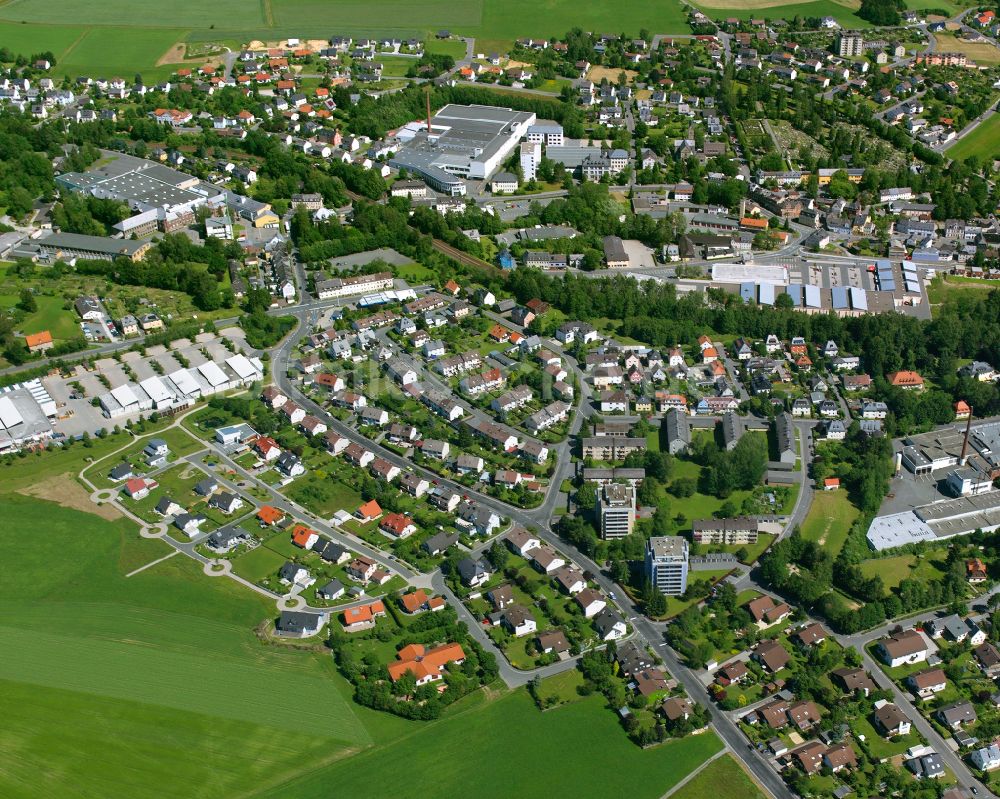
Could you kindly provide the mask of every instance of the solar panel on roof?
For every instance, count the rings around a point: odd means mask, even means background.
[[[835,309],[846,309],[849,307],[847,290],[845,287],[835,287],[831,289],[832,304]]]
[[[806,285],[804,288],[804,306],[818,308],[821,304],[821,297],[819,287],[812,285]]]
[[[863,289],[852,287],[849,290],[851,305],[853,309],[857,310],[868,311],[867,294]]]
[[[740,284],[740,295],[745,303],[756,299],[756,284],[749,282],[745,282]]]
[[[775,286],[771,283],[761,283],[759,291],[759,302],[763,305],[773,305],[775,300]]]

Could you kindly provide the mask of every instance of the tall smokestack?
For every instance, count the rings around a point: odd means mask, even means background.
[[[964,465],[966,461],[967,450],[970,432],[972,417],[972,407],[970,406],[963,442],[961,454],[959,461],[959,465]]]
[[[427,130],[429,136],[432,132],[431,117],[430,92],[429,89],[425,93],[426,102],[427,124]]]

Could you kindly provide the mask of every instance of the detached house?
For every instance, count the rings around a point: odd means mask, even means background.
[[[913,664],[926,661],[927,655],[927,645],[920,633],[911,629],[889,637],[880,641],[876,648],[881,659],[888,665],[893,668],[906,664]]]

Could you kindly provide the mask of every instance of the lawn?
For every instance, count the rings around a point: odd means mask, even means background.
[[[932,305],[939,305],[953,299],[966,295],[972,296],[977,292],[987,293],[997,287],[989,281],[944,274],[937,276],[928,284],[928,298]],[[1000,135],[999,128],[996,135]],[[1000,154],[1000,147],[997,152]]]
[[[540,715],[524,688],[520,689],[485,706],[429,724],[424,732],[389,744],[378,745],[350,759],[339,762],[261,794],[265,797],[307,799],[329,798],[332,785],[340,796],[398,796],[436,799],[464,794],[474,785],[477,799],[505,799],[515,794],[520,799],[548,799],[552,797],[625,795],[638,799],[658,798],[722,746],[713,733],[693,736],[644,751],[630,743],[600,697],[592,696]],[[497,757],[497,736],[516,741],[518,767],[512,770],[506,757]],[[406,768],[384,768],[386,762],[409,764]],[[372,792],[372,773],[378,773],[378,791]]]
[[[397,276],[410,282],[416,284],[427,283],[433,281],[436,276],[435,272],[422,264],[416,263],[394,266],[394,271]]]
[[[233,560],[233,569],[236,574],[251,582],[256,583],[276,573],[287,559],[273,550],[265,546],[260,546],[243,554]]]
[[[864,735],[871,755],[877,759],[885,759],[901,754],[911,747],[918,745],[923,742],[919,732],[913,731],[907,735],[888,740],[875,730],[868,718],[858,717],[851,722],[851,726],[854,733]]]
[[[690,607],[702,601],[705,597],[697,597],[684,601],[680,597],[670,596],[667,599],[667,610],[663,618],[671,618],[678,615]],[[689,585],[697,581],[707,581],[713,584],[730,573],[728,569],[716,570],[690,571],[688,577]]]
[[[925,581],[940,579],[943,575],[944,558],[947,554],[945,550],[932,550],[919,556],[908,554],[882,558],[875,558],[859,563],[862,573],[867,577],[880,576],[887,591],[896,588],[905,579],[911,577]]]
[[[584,684],[583,675],[578,669],[574,668],[541,680],[536,693],[544,700],[552,698],[556,705],[571,703],[580,700],[581,696],[577,689]]]
[[[274,606],[231,581],[206,578],[198,565],[179,555],[127,579],[124,574],[169,552],[164,543],[137,538],[132,521],[111,522],[45,502],[10,495],[3,497],[4,515],[0,530],[7,576],[0,586],[0,709],[5,721],[0,746],[0,795],[26,797],[61,795],[153,797],[229,797],[287,778],[305,765],[320,765],[351,747],[368,745],[373,740],[349,699],[349,690],[337,681],[329,657],[260,645],[251,628],[274,614]],[[44,530],[44,535],[23,536],[24,529]]]
[[[974,155],[985,161],[995,158],[1000,157],[1000,114],[994,113],[970,133],[948,148],[946,152],[948,157],[960,161]]]
[[[48,330],[56,341],[78,338],[82,335],[79,325],[73,313],[63,309],[64,301],[61,297],[36,295],[37,311],[27,315],[22,323],[18,327],[18,331],[22,334],[31,334]],[[19,299],[16,295],[0,295],[0,309],[8,310],[16,305]]]
[[[731,502],[738,508],[742,505],[743,501],[752,495],[751,491],[735,491],[725,500],[697,492],[688,497],[680,498],[667,494],[672,515],[682,514],[689,520],[710,518],[726,502]],[[674,460],[670,481],[682,478],[692,478],[697,482],[701,473],[702,467],[692,461],[678,458]]]
[[[726,754],[710,764],[685,785],[672,794],[673,799],[717,799],[721,797],[731,797],[735,799],[762,799],[766,796],[731,754]]]
[[[858,510],[850,501],[846,492],[842,490],[828,492],[824,491],[815,493],[809,512],[802,525],[802,534],[804,538],[821,544],[835,556],[839,553],[855,520],[859,514]]]

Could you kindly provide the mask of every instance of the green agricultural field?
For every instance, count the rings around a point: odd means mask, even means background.
[[[378,795],[442,799],[460,794],[474,785],[477,799],[507,799],[515,788],[518,799],[550,799],[554,796],[598,796],[625,795],[639,799],[655,799],[721,748],[714,734],[694,736],[643,751],[630,743],[601,699],[595,696],[540,714],[523,688],[472,712],[461,713],[428,725],[426,731],[399,741],[378,745],[355,757],[334,764],[262,794],[266,798],[327,799],[331,785],[337,785],[338,793],[349,796],[371,796],[373,769],[378,775]],[[498,757],[495,743],[497,730],[509,731],[516,738],[519,763],[515,772],[504,757]],[[412,768],[381,768],[389,757],[393,763],[412,764]]]
[[[674,799],[717,799],[721,797],[733,797],[737,799],[764,799],[765,795],[731,754],[726,754],[708,765],[689,782],[673,794]]]
[[[767,19],[783,19],[790,20],[795,17],[817,17],[830,16],[836,19],[842,26],[852,28],[869,28],[871,24],[857,16],[854,11],[861,4],[842,3],[835,0],[815,0],[811,2],[784,4],[777,0],[704,0],[695,3],[705,14],[714,19],[733,17],[740,19],[762,18]]]
[[[305,765],[317,766],[350,749],[373,741],[327,656],[260,645],[251,629],[275,613],[273,605],[231,581],[207,578],[196,564],[179,555],[129,578],[124,574],[169,552],[163,542],[138,539],[132,521],[109,522],[46,502],[4,495],[0,539],[7,576],[0,586],[0,646],[6,654],[0,661],[0,710],[6,722],[0,744],[0,796],[41,797],[76,792],[137,797],[232,796],[284,779]]]
[[[50,51],[58,58],[80,38],[85,29],[68,25],[30,25],[17,22],[8,22],[2,13],[9,7],[0,5],[0,42],[14,53],[27,56],[44,51]]]
[[[96,25],[151,28],[220,27],[232,27],[235,20],[245,27],[262,27],[265,23],[262,4],[246,3],[239,0],[219,0],[208,5],[187,1],[163,3],[152,0],[105,0],[97,4],[81,0],[10,0],[0,7],[0,19],[31,23],[90,26]],[[126,44],[126,40],[119,38],[119,45]]]
[[[110,77],[121,76],[131,80],[136,73],[140,73],[147,82],[167,77],[177,69],[177,65],[155,66],[158,59],[183,35],[183,31],[151,28],[140,28],[126,29],[92,27],[64,58],[58,60],[54,72],[72,77],[82,74]]]
[[[970,133],[948,148],[946,152],[948,157],[960,161],[974,155],[985,161],[996,158],[1000,158],[1000,114],[994,113]]]
[[[852,525],[860,512],[850,501],[846,492],[842,490],[815,492],[809,512],[802,525],[802,534],[804,538],[820,543],[835,556],[843,546]]]

